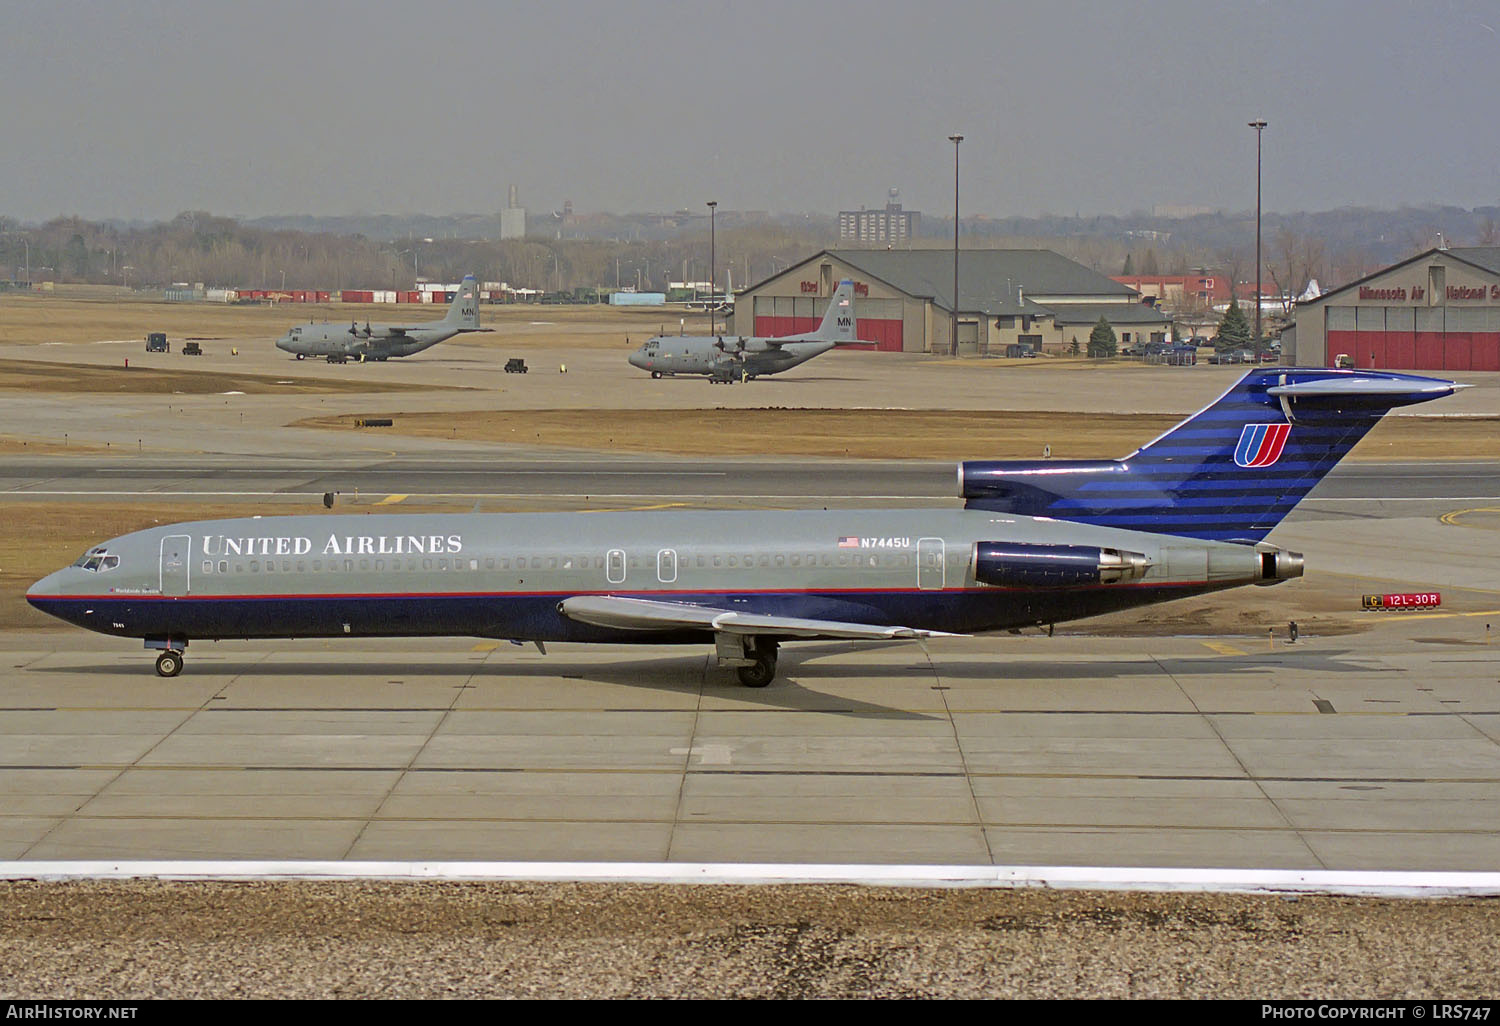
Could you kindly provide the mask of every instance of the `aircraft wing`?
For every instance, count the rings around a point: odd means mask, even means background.
[[[890,625],[873,625],[760,614],[692,604],[610,596],[576,596],[563,601],[558,608],[569,618],[596,626],[647,631],[655,630],[700,629],[743,635],[770,634],[788,637],[875,640],[895,640],[959,636],[945,632]]]

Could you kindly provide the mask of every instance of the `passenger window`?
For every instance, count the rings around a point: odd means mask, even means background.
[[[221,575],[227,573],[227,561],[221,560],[218,565],[218,571]]]
[[[213,565],[211,561],[204,560],[202,567],[203,574],[212,573],[212,569]]]

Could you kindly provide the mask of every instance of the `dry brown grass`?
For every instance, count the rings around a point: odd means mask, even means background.
[[[441,306],[402,304],[292,304],[245,306],[216,303],[172,303],[107,299],[81,300],[59,295],[6,296],[0,303],[0,342],[25,344],[70,343],[124,340],[144,342],[147,332],[166,331],[175,357],[184,339],[263,339],[277,337],[296,324],[311,322],[413,324],[440,319],[447,310]],[[639,340],[660,330],[677,331],[684,312],[674,307],[649,309],[597,306],[481,305],[481,324],[495,328],[507,343],[555,342],[587,347],[621,347],[629,336]],[[707,330],[707,317],[696,313],[686,317],[687,331]],[[469,336],[470,343],[494,341],[495,336]]]
[[[906,459],[1040,458],[1048,445],[1054,459],[1118,458],[1175,425],[1180,418],[1161,415],[1037,412],[784,409],[718,410],[594,410],[480,411],[406,414],[384,411],[298,420],[297,426],[351,430],[359,417],[391,417],[396,424],[383,430],[425,437],[564,448],[601,449],[697,456],[789,456]],[[1354,450],[1353,459],[1500,458],[1500,418],[1399,418],[1387,418]]]
[[[326,394],[446,390],[446,386],[417,385],[359,379],[278,378],[273,376],[217,371],[203,371],[140,366],[105,366],[20,360],[0,360],[0,391],[18,391],[64,393],[213,394],[235,391],[251,394]]]

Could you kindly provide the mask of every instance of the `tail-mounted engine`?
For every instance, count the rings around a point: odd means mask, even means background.
[[[1137,580],[1144,576],[1153,563],[1143,553],[1091,546],[1030,544],[980,541],[974,545],[975,578],[981,583],[1005,587],[1070,587],[1119,583]]]

